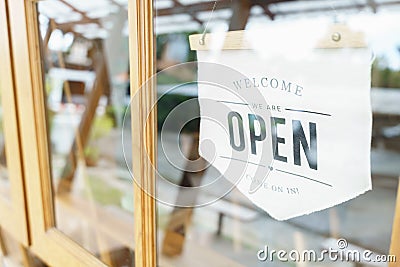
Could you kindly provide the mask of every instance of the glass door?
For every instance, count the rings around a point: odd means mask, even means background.
[[[399,38],[395,40],[388,37],[400,33],[394,18],[399,16],[399,6],[385,1],[376,1],[374,7],[367,4],[357,5],[344,1],[328,1],[316,4],[307,1],[169,1],[155,0],[154,17],[155,21],[157,78],[152,80],[157,83],[158,132],[157,199],[157,257],[159,266],[262,266],[270,264],[274,266],[354,266],[356,260],[346,259],[299,260],[280,260],[275,256],[273,262],[262,257],[272,250],[276,252],[291,253],[314,251],[319,256],[324,249],[336,249],[343,244],[359,252],[371,251],[370,256],[394,254],[386,257],[386,262],[380,264],[395,264],[398,233],[398,217],[393,226],[395,236],[391,237],[395,207],[399,173],[399,134],[395,131],[400,125],[399,111],[397,103],[400,84],[396,82],[400,72]],[[210,54],[217,59],[223,48],[230,50],[225,54],[233,57],[238,51],[240,41],[229,35],[228,31],[243,30],[247,32],[267,30],[276,34],[262,37],[265,43],[247,44],[245,50],[252,46],[260,59],[268,53],[279,53],[289,47],[295,47],[282,58],[301,58],[303,51],[301,45],[310,33],[320,31],[327,32],[334,23],[344,24],[355,31],[363,34],[374,52],[376,59],[372,67],[372,86],[371,97],[374,121],[371,153],[373,189],[360,197],[325,210],[280,222],[256,206],[240,190],[216,182],[222,175],[213,166],[200,157],[198,150],[200,125],[199,96],[197,82],[197,68],[208,68],[203,63],[197,61],[196,52],[190,49],[190,36],[198,33],[201,37],[193,38],[197,50],[211,50]],[[277,39],[283,39],[287,42],[282,47],[271,47]],[[207,44],[209,36],[205,37],[205,33],[214,33],[217,37]],[[249,66],[257,62],[246,62],[247,58],[241,58],[244,65]],[[361,264],[367,264],[368,259],[361,259]],[[298,67],[299,74],[303,71],[301,63]],[[234,63],[227,55],[225,61]],[[214,73],[223,78],[225,73]],[[208,190],[203,188],[214,183]]]
[[[399,170],[399,73],[398,29],[395,23],[399,11],[397,2],[383,0],[359,4],[346,1],[331,1],[313,6],[307,1],[174,1],[154,0],[136,1],[14,0],[0,2],[5,8],[0,8],[2,25],[1,45],[9,49],[1,49],[2,57],[9,61],[1,70],[1,95],[5,126],[14,123],[16,128],[4,127],[6,144],[16,136],[18,122],[21,139],[5,147],[5,157],[15,157],[17,150],[22,152],[23,168],[7,165],[8,173],[23,171],[28,212],[31,249],[50,266],[265,266],[267,251],[299,253],[314,251],[316,256],[326,249],[350,248],[372,259],[394,265],[398,251],[399,208],[396,204]],[[201,141],[199,93],[197,79],[199,64],[195,50],[191,49],[189,40],[193,34],[201,34],[195,46],[204,48],[207,32],[223,36],[229,31],[266,29],[290,37],[293,33],[300,42],[299,28],[306,28],[312,33],[318,30],[326,31],[338,21],[357,32],[363,33],[373,50],[371,103],[373,114],[371,157],[373,190],[355,199],[318,212],[284,221],[277,221],[253,203],[227,180],[212,164],[201,157],[198,148]],[[274,258],[273,266],[349,266],[368,263],[346,258],[333,260],[329,257],[318,261]],[[6,188],[3,199],[11,198],[12,204],[25,202],[14,197],[23,196],[22,179],[0,179]],[[301,47],[283,57],[301,58]],[[334,32],[329,38],[329,43],[338,41],[343,37]],[[220,54],[225,41],[221,39],[214,51]],[[0,217],[9,214],[0,200]],[[278,46],[267,52],[274,53],[287,48]],[[14,101],[19,109],[8,115]],[[271,88],[279,85],[276,79],[268,84]],[[255,55],[262,58],[263,47]],[[29,241],[24,231],[22,240]],[[10,231],[18,232],[13,224]],[[231,55],[237,50],[234,43]]]

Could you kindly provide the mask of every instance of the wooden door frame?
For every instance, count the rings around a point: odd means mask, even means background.
[[[21,139],[22,154],[24,161],[24,176],[25,180],[31,242],[31,250],[51,266],[107,266],[54,227],[55,223],[52,196],[51,180],[46,121],[41,58],[38,27],[37,17],[36,2],[31,0],[8,0],[8,7],[10,19],[10,28],[15,82]]]
[[[107,266],[72,240],[55,227],[50,159],[48,145],[43,77],[37,16],[37,0],[8,0],[8,8],[10,16],[10,29],[17,103],[18,107],[19,125],[22,134],[21,138],[22,156],[24,160],[24,170],[32,251],[51,266]],[[131,79],[132,96],[139,91],[140,86],[154,73],[153,50],[153,0],[138,1],[130,0],[129,5],[129,11]],[[133,129],[144,129],[143,131],[133,130],[133,155],[140,155],[134,158],[133,166],[148,184],[148,188],[154,189],[154,171],[144,159],[148,157],[145,151],[151,151],[150,156],[155,162],[155,116],[153,112],[148,120],[147,113],[154,97],[155,92],[146,92],[141,95],[140,106],[132,107],[132,121]],[[156,245],[155,200],[141,188],[134,184],[135,220],[132,230],[135,234],[135,256],[136,266],[156,266]]]
[[[140,155],[137,159],[133,158],[133,172],[135,176],[134,188],[135,234],[135,266],[140,267],[150,267],[157,266],[156,215],[156,202],[154,197],[155,191],[155,170],[157,153],[156,149],[157,145],[157,117],[156,110],[152,108],[156,98],[156,91],[151,82],[151,78],[155,73],[155,62],[153,14],[153,0],[130,0],[128,9],[129,19],[130,72],[131,90],[131,100],[134,96],[138,100],[132,102],[131,110],[132,126],[132,155]]]
[[[16,108],[13,64],[11,55],[12,51],[10,43],[9,28],[9,16],[7,8],[7,0],[0,0],[0,57],[2,61],[0,65],[0,85],[2,98],[1,103],[3,110],[3,127],[5,143],[5,151],[7,163],[8,177],[10,185],[9,191],[10,195],[10,200],[4,198],[0,195],[0,223],[3,229],[7,231],[17,241],[26,246],[28,245],[29,239],[27,225],[27,219],[24,188],[23,178],[22,174],[23,172],[20,151],[20,136],[18,127],[17,108]]]

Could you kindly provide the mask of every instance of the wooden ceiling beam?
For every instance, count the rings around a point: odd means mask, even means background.
[[[264,14],[265,14],[272,20],[274,20],[275,16],[275,14],[273,14],[269,8],[269,4],[266,4],[262,5],[258,5],[261,6],[263,8],[264,12]]]
[[[206,11],[212,11],[214,4],[214,0],[209,2],[201,2],[193,4],[187,5],[182,5],[157,10],[156,15],[159,16],[165,16],[177,14],[190,13],[194,13]],[[251,5],[258,5],[263,6],[271,4],[275,4],[285,2],[293,2],[299,0],[250,0]],[[217,0],[216,10],[221,9],[233,8],[232,7],[234,3],[232,0]]]
[[[122,5],[116,1],[114,0],[110,0],[112,3],[123,9],[126,7],[123,5]]]
[[[264,5],[277,4],[285,2],[301,2],[301,0],[252,0],[250,1],[254,4],[252,5]]]
[[[56,23],[56,29],[59,29],[65,33],[68,32],[74,32],[74,26],[81,24],[90,24],[92,23],[99,24],[99,23],[98,19],[90,19],[84,18],[78,21],[63,23]]]
[[[68,2],[64,0],[59,0],[60,2],[69,7],[75,12],[80,13],[84,18],[88,18],[85,13],[79,10],[74,6]]]
[[[368,4],[371,8],[373,12],[373,13],[377,13],[377,3],[373,0],[368,0],[367,2]]]
[[[193,12],[189,12],[189,14],[194,21],[195,21],[201,25],[203,24],[203,21],[202,21],[195,16],[197,15]],[[185,5],[181,4],[178,0],[172,0],[176,8],[177,7],[181,7]]]
[[[230,21],[229,30],[231,31],[240,30],[244,30],[250,15],[250,10],[252,6],[252,4],[250,0],[236,0],[232,2],[232,11],[233,11],[231,20]]]
[[[209,11],[213,10],[214,2],[210,1],[211,2],[202,2],[189,5],[185,5],[170,7],[171,8],[160,9],[156,11],[156,15],[159,16],[165,16],[177,14],[187,14],[201,12],[205,11]],[[232,4],[232,0],[219,0],[217,3],[216,10],[220,9],[224,9],[231,8]]]
[[[100,28],[101,26],[98,19],[93,19],[88,17],[85,12],[78,10],[76,7],[64,0],[58,0],[61,2],[72,9],[73,11],[78,13],[82,15],[82,20],[80,21],[88,21],[85,23],[94,23],[99,24]],[[74,23],[78,24],[80,22],[72,22],[70,23]]]
[[[347,5],[335,6],[333,9],[331,6],[315,8],[311,8],[302,10],[295,10],[280,12],[279,11],[275,13],[275,16],[296,15],[295,14],[307,13],[326,12],[332,12],[334,15],[334,11],[354,9],[360,9],[364,8],[368,6],[367,4],[360,4],[354,3],[352,4]]]
[[[303,13],[311,13],[320,12],[333,11],[332,7],[329,4],[325,7],[311,8],[303,10],[295,10],[282,12],[278,12],[274,13],[269,10],[269,5],[273,4],[277,4],[289,2],[301,2],[301,0],[251,0],[251,5],[257,5],[261,6],[264,10],[265,14],[269,16],[272,19],[279,15],[280,16],[296,14]],[[210,1],[211,2],[202,2],[189,5],[184,5],[176,6],[169,8],[161,9],[157,10],[156,15],[159,16],[165,16],[177,14],[188,14],[195,15],[197,12],[210,11],[212,10],[214,2]],[[387,2],[381,3],[372,0],[368,0],[368,4],[360,4],[354,3],[346,5],[335,6],[334,8],[337,10],[356,9],[361,9],[370,6],[375,13],[379,6],[386,6],[399,5],[400,1]],[[233,4],[232,0],[218,0],[216,10],[232,8]]]

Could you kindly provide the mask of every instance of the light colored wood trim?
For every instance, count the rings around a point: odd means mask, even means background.
[[[346,24],[337,23],[330,26],[327,31],[324,37],[317,43],[316,48],[326,49],[347,48],[363,48],[367,47],[367,45],[364,33],[351,30]]]
[[[22,259],[22,263],[24,267],[35,267],[34,260],[32,256],[29,252],[27,248],[22,245],[19,245],[19,248],[21,253]]]
[[[216,42],[217,39],[219,43],[221,38],[224,38],[224,45],[219,49],[226,50],[250,50],[254,48],[250,41],[246,37],[245,31],[240,30],[238,31],[231,31],[224,33],[220,33],[204,34],[196,34],[189,36],[190,46],[192,50],[208,50],[212,49],[212,44]],[[364,34],[361,32],[352,31],[346,24],[334,24],[329,27],[325,36],[316,44],[316,48],[330,49],[339,48],[364,48],[367,46]],[[336,34],[340,34],[339,39],[335,41],[333,35]]]
[[[7,4],[8,0],[0,0],[0,56],[1,60],[0,69],[0,77],[1,105],[3,109],[3,128],[6,147],[5,150],[7,162],[7,166],[9,177],[11,201],[7,204],[0,200],[0,222],[3,226],[5,230],[9,232],[15,239],[25,245],[28,245],[29,241],[27,227],[27,220],[24,193],[24,185],[22,175],[22,165],[20,155],[20,149],[18,125],[18,120],[16,112],[15,92],[13,71],[12,52],[10,44],[10,34],[9,21],[10,17],[8,13]]]
[[[189,36],[190,46],[192,50],[210,50],[213,43],[218,39],[224,38],[224,44],[220,49],[227,50],[252,49],[251,43],[246,39],[243,29],[238,31],[231,31],[224,33],[208,34],[202,35],[204,34],[195,34]],[[204,44],[200,43],[203,38]]]
[[[390,249],[390,255],[395,255],[397,260],[398,261],[399,261],[400,257],[400,179],[399,177],[399,181],[397,193],[397,198],[395,207],[393,223],[392,228],[391,242]],[[398,266],[398,262],[392,262],[393,263],[389,263],[389,267],[394,267]]]
[[[36,8],[34,2],[26,0],[13,0],[10,6],[12,21],[12,27],[13,45],[18,53],[14,53],[14,62],[16,70],[16,82],[21,131],[25,132],[21,139],[25,171],[25,180],[27,184],[27,196],[29,207],[30,228],[32,233],[32,250],[50,265],[57,266],[106,266],[96,258],[55,228],[51,186],[46,120],[44,106],[43,84],[37,22],[36,17]],[[149,0],[144,1],[130,1],[131,54],[132,96],[136,93],[144,82],[154,73],[153,18],[153,3]],[[134,133],[135,138],[134,155],[138,155],[134,162],[135,169],[139,171],[143,183],[147,192],[155,189],[154,171],[150,163],[145,161],[148,155],[144,152],[149,151],[149,156],[154,163],[156,154],[155,147],[156,142],[155,133],[155,113],[150,113],[149,121],[146,116],[151,107],[151,101],[156,96],[152,90],[140,95],[140,104],[132,108]],[[136,266],[156,266],[156,245],[155,200],[135,184],[135,218]]]
[[[22,144],[22,153],[24,158],[25,180],[27,184],[27,198],[29,204],[37,203],[43,205],[43,209],[34,210],[36,219],[30,216],[32,223],[31,226],[40,225],[35,231],[31,231],[33,236],[38,233],[51,227],[54,223],[53,207],[51,197],[50,169],[47,143],[47,127],[44,106],[44,96],[39,37],[39,32],[36,14],[36,5],[33,1],[15,0],[9,2],[10,15],[11,19],[11,32],[14,50],[13,54],[15,70],[17,98],[19,113],[21,131],[25,134],[21,136]],[[38,221],[38,218],[44,218],[40,224],[33,223],[33,220]],[[42,211],[47,209],[49,212]]]
[[[155,192],[155,171],[148,159],[154,164],[156,160],[156,111],[150,112],[156,93],[151,83],[145,88],[141,88],[150,77],[155,73],[154,50],[153,11],[153,0],[143,0],[141,1],[129,1],[129,24],[130,64],[131,96],[138,100],[133,102],[131,107],[132,125],[132,141],[133,171],[137,181],[134,184],[135,253],[135,267],[152,267],[157,265],[156,254],[156,222],[155,201],[152,196]]]
[[[9,8],[10,12],[12,44],[14,49],[13,54],[16,84],[17,100],[19,109],[20,127],[24,135],[21,136],[22,154],[24,158],[25,176],[27,187],[26,193],[30,212],[29,212],[31,223],[30,228],[32,234],[32,238],[37,240],[40,236],[42,232],[46,230],[45,220],[37,218],[45,218],[42,206],[42,202],[47,202],[42,199],[42,193],[40,177],[44,178],[49,177],[49,171],[39,164],[40,154],[45,154],[43,148],[39,149],[36,130],[36,125],[41,126],[45,123],[43,114],[35,114],[35,109],[34,94],[38,94],[41,90],[40,62],[39,45],[33,36],[38,31],[35,28],[36,23],[28,13],[32,13],[25,10],[25,4],[27,4],[27,9],[32,9],[35,7],[30,7],[33,3],[22,0],[12,1],[9,2]],[[41,106],[41,101],[39,97],[36,106]],[[48,187],[42,190],[48,190]],[[28,20],[31,22],[29,26]],[[32,60],[32,67],[30,60]],[[32,33],[28,34],[31,30]],[[51,225],[51,223],[46,224]]]
[[[36,3],[30,0],[13,0],[9,2],[10,20],[13,51],[13,57],[15,76],[20,130],[24,133],[21,137],[22,154],[24,159],[24,164],[27,202],[29,210],[30,230],[32,240],[31,249],[36,254],[50,266],[98,266],[105,267],[105,264],[55,228],[54,210],[53,206],[51,178],[46,117],[40,49],[40,41],[38,29]]]
[[[1,227],[0,228],[0,256],[6,256],[8,255],[8,251],[4,237],[3,233],[1,232],[3,231]]]

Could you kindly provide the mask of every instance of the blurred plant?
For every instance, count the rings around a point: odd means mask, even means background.
[[[98,203],[102,205],[110,205],[121,206],[120,201],[123,196],[123,192],[111,186],[103,180],[95,176],[89,176],[88,178],[88,182],[90,187],[91,193],[92,194],[87,196],[89,197],[93,196],[94,200]]]
[[[110,105],[106,107],[106,112],[105,116],[106,116],[112,120],[112,127],[117,127],[117,120],[119,119],[117,116],[118,112],[119,113],[125,114],[123,113],[125,112],[127,107],[125,105],[117,106]]]
[[[156,53],[157,59],[160,59],[165,48],[169,40],[169,35],[171,34],[161,34],[156,36]],[[195,61],[197,60],[197,56],[196,51],[188,49],[188,56],[187,61]],[[200,33],[198,32],[184,32],[180,33],[174,33],[176,36],[176,34],[180,34],[184,35],[187,40],[189,41],[189,37],[190,35]]]
[[[157,107],[158,117],[158,129],[160,132],[167,117],[175,107],[184,102],[194,97],[177,94],[166,94],[159,99]],[[199,125],[200,121],[198,118],[191,121],[184,125],[182,132],[191,133],[199,131]],[[175,123],[178,125],[182,124],[186,119],[188,117],[187,114],[176,114],[173,120],[177,122]],[[192,117],[199,117],[200,113],[199,106],[197,105],[189,112],[193,112],[196,116]],[[163,129],[168,131],[170,129]]]
[[[101,116],[97,116],[94,121],[90,133],[89,142],[84,151],[86,160],[86,163],[90,166],[96,165],[100,154],[97,142],[99,139],[109,134],[114,125],[114,119],[107,113]]]
[[[98,139],[102,137],[107,135],[110,132],[114,125],[114,121],[110,115],[106,113],[106,114],[99,116],[96,117],[93,123],[92,130],[91,128],[90,138],[91,140]]]
[[[394,88],[400,88],[400,71],[398,70],[394,70],[388,67],[388,64],[386,58],[382,57],[378,57],[375,61],[372,67],[372,87]]]

